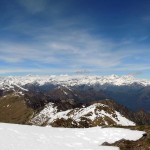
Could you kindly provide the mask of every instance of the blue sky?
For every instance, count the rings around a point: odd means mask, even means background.
[[[0,75],[15,75],[38,74],[74,74],[77,72],[102,75],[117,74],[121,75],[128,74],[135,74],[141,77],[150,79],[150,8],[150,0],[127,0],[123,1],[119,0],[44,0],[0,0]]]

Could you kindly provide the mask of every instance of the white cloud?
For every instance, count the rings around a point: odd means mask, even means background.
[[[52,64],[50,63],[59,64],[61,68],[63,64],[67,65],[70,67],[76,67],[78,68],[83,67],[87,67],[89,66],[106,68],[115,67],[119,65],[121,65],[123,59],[124,59],[138,52],[134,50],[128,50],[122,49],[116,50],[116,49],[118,45],[109,40],[105,40],[101,38],[97,39],[87,33],[80,31],[72,32],[63,34],[62,32],[61,34],[55,30],[55,34],[49,35],[48,31],[45,38],[42,36],[46,34],[45,33],[37,35],[36,38],[37,42],[34,42],[34,44],[26,43],[22,44],[17,42],[1,42],[0,45],[1,49],[0,50],[1,54],[0,59],[2,61],[15,63],[13,62],[23,62],[30,61],[42,63],[47,63]]]
[[[101,70],[105,71],[110,70],[132,70],[130,66],[124,65],[128,63],[127,58],[133,58],[138,56],[144,53],[144,49],[141,50],[138,46],[134,47],[134,48],[129,46],[133,44],[133,40],[126,40],[118,42],[118,43],[111,40],[100,37],[96,37],[90,33],[88,29],[74,29],[68,28],[68,21],[64,22],[60,22],[60,24],[47,27],[36,27],[28,28],[28,25],[26,25],[29,30],[23,30],[22,32],[30,37],[30,41],[26,42],[20,41],[22,42],[16,41],[11,41],[1,40],[0,45],[0,61],[2,62],[11,63],[14,68],[20,64],[20,68],[22,67],[20,63],[25,63],[27,66],[29,61],[30,62],[34,63],[40,66],[44,66],[44,64],[49,65],[49,70],[58,70],[58,72],[62,71],[69,72],[73,72],[76,70],[84,69],[91,70]],[[22,69],[18,69],[18,72],[25,72],[29,69],[23,68]],[[54,64],[58,66],[54,69],[50,66]],[[37,67],[30,70],[34,70],[38,72]],[[39,72],[45,68],[40,67]],[[8,69],[8,72],[14,70]],[[61,27],[61,26],[63,26],[63,31]],[[14,24],[11,29],[12,31]],[[132,65],[132,63],[128,65]],[[148,69],[147,67],[144,69]]]
[[[58,72],[62,71],[69,72],[74,72],[77,70],[88,70],[91,72],[102,70],[103,72],[111,70],[111,71],[126,70],[132,71],[133,70],[148,70],[150,69],[148,65],[150,59],[145,57],[149,55],[149,47],[143,46],[139,44],[150,37],[146,35],[142,35],[141,37],[124,37],[124,39],[116,41],[106,38],[104,38],[105,34],[103,31],[103,36],[100,35],[100,32],[96,33],[96,29],[100,30],[101,27],[96,27],[94,23],[90,22],[90,20],[87,15],[83,14],[78,15],[76,14],[69,14],[70,10],[70,3],[72,7],[73,3],[68,1],[65,2],[63,1],[56,2],[55,0],[17,0],[19,6],[22,10],[20,14],[16,14],[15,15],[13,11],[10,19],[10,23],[5,25],[1,29],[2,33],[6,33],[6,37],[1,37],[0,42],[0,64],[1,72],[5,71],[8,72],[14,72],[14,70],[18,72],[26,72],[30,71],[35,72],[41,71],[46,72],[51,70]],[[150,20],[149,19],[149,15],[148,17],[142,18],[146,21]],[[6,64],[5,67],[10,67],[7,69],[3,69],[4,64]],[[110,37],[115,39],[110,33]],[[138,63],[140,65],[134,65],[134,63]],[[141,59],[144,55],[145,60]]]

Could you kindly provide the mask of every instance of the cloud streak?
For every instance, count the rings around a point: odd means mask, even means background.
[[[144,42],[149,40],[149,36],[146,32],[140,36],[125,36],[124,28],[131,25],[130,23],[119,25],[121,24],[108,24],[114,21],[110,17],[105,20],[103,15],[97,16],[88,9],[86,12],[80,9],[80,13],[78,13],[78,8],[79,4],[74,5],[73,1],[60,1],[56,2],[53,0],[16,0],[16,3],[19,9],[12,10],[12,14],[7,12],[4,16],[9,16],[10,21],[0,27],[1,34],[0,37],[0,74],[4,73],[24,72],[31,72],[36,73],[45,72],[59,72],[72,73],[77,71],[75,70],[83,71],[88,69],[90,73],[99,72],[107,72],[111,71],[113,73],[119,71],[123,72],[124,71],[128,72],[150,70],[149,63],[149,44]],[[120,31],[122,35],[121,38],[114,38]],[[98,24],[94,24],[93,16],[94,18]],[[117,34],[113,35],[115,29]],[[107,19],[111,21],[105,23]],[[106,13],[105,11],[106,16],[110,16]],[[108,34],[109,31],[113,33]],[[116,26],[118,26],[117,31]],[[20,13],[18,13],[20,9]],[[122,26],[122,28],[118,27]]]
[[[55,28],[55,34],[49,35],[48,30],[47,33],[47,37],[45,38],[44,39],[42,34],[37,36],[36,37],[37,42],[30,44],[14,42],[10,42],[6,41],[0,43],[1,49],[0,51],[2,55],[0,57],[1,60],[8,62],[22,62],[26,60],[30,60],[38,62],[47,63],[72,63],[70,64],[76,63],[76,65],[94,65],[102,67],[107,67],[115,66],[119,64],[123,58],[127,57],[136,52],[134,51],[130,51],[118,50],[120,51],[115,50],[118,45],[117,44],[112,42],[112,41],[101,39],[97,39],[93,37],[87,33],[81,31],[71,32],[66,34],[62,34],[58,33],[57,32]],[[112,58],[109,61],[108,60],[107,62],[108,58]]]
[[[119,69],[123,69],[119,66],[122,66],[123,60],[134,55],[138,55],[142,52],[134,49],[122,48],[117,50],[120,46],[120,42],[119,44],[106,39],[100,38],[96,38],[92,36],[87,32],[80,30],[72,31],[65,33],[66,32],[61,33],[56,30],[58,29],[52,29],[53,33],[55,30],[55,34],[50,34],[51,31],[47,30],[47,34],[43,33],[39,34],[40,32],[34,37],[37,41],[30,44],[14,42],[10,42],[6,41],[0,43],[0,47],[1,47],[0,51],[1,53],[0,60],[5,62],[14,64],[14,66],[19,63],[29,62],[33,62],[47,66],[49,66],[49,69],[53,69],[50,65],[57,64],[57,70],[63,70],[62,67],[66,71],[72,69],[76,69],[75,70],[84,68],[89,69],[92,67],[102,69],[108,69],[113,68],[115,71],[117,67]],[[121,47],[125,45],[123,43]]]

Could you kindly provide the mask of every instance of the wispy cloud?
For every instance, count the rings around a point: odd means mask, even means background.
[[[37,61],[45,63],[58,62],[67,62],[85,65],[92,65],[105,66],[103,67],[110,66],[114,66],[118,64],[121,60],[122,59],[130,55],[135,51],[130,51],[130,53],[126,50],[127,51],[121,50],[117,51],[116,49],[118,45],[118,44],[112,42],[112,41],[101,38],[95,38],[86,32],[78,30],[72,31],[65,33],[65,31],[61,33],[56,31],[58,30],[56,29],[52,29],[53,33],[55,30],[55,33],[51,34],[49,33],[52,31],[46,30],[47,33],[43,33],[36,35],[35,36],[33,40],[36,40],[32,43],[22,43],[6,41],[0,42],[1,49],[0,50],[1,54],[0,58],[5,61],[12,62],[20,62],[26,60],[30,60]],[[108,61],[106,60],[111,57],[112,58]]]
[[[116,69],[117,67],[122,65],[123,60],[134,55],[140,54],[142,52],[134,49],[120,48],[120,43],[115,43],[110,40],[102,38],[96,38],[88,33],[87,31],[77,30],[60,32],[53,28],[52,30],[47,29],[47,31],[43,32],[38,32],[33,39],[38,42],[27,43],[29,44],[24,43],[12,42],[4,41],[0,43],[0,47],[1,47],[0,51],[1,53],[0,60],[5,62],[10,63],[16,64],[25,62],[30,61],[48,66],[49,66],[49,69],[54,69],[50,66],[53,64],[57,64],[57,68],[55,68],[59,70],[63,67],[65,71],[72,69],[71,68],[75,70],[84,68],[88,69],[92,67],[102,69],[109,69],[111,68]],[[56,33],[49,34],[54,31]],[[122,45],[126,45],[123,42]],[[24,69],[20,70],[21,71]]]
[[[27,74],[25,73],[32,74],[62,74],[69,73],[73,73],[73,70],[70,70],[68,73],[68,70],[67,70],[63,68],[64,69],[58,69],[60,70],[53,68],[54,69],[48,68],[46,68],[42,69],[42,72],[41,69],[32,68],[33,69],[29,68],[21,68],[13,67],[15,68],[11,68],[7,69],[7,68],[0,69],[0,74],[3,74],[1,75],[6,74],[13,74],[11,73],[15,74],[18,73],[18,74],[22,73],[25,74],[23,73]]]
[[[32,72],[36,73],[45,72],[63,72],[68,73],[87,70],[90,72],[126,71],[128,72],[144,70],[150,70],[148,63],[150,62],[148,56],[150,55],[149,48],[149,44],[141,45],[150,38],[147,32],[145,32],[140,36],[136,36],[129,33],[129,36],[125,36],[124,28],[131,32],[131,23],[120,24],[116,23],[111,25],[110,22],[114,21],[110,18],[106,24],[106,29],[105,26],[105,20],[103,15],[96,15],[91,11],[87,14],[80,8],[80,13],[78,14],[77,6],[80,4],[76,4],[76,9],[74,9],[73,1],[63,1],[59,0],[57,3],[55,0],[17,0],[15,1],[19,8],[12,11],[12,16],[8,11],[5,15],[6,17],[2,16],[3,21],[8,16],[10,20],[0,28],[1,33],[0,38],[0,74],[4,73],[23,72]],[[115,38],[114,31],[118,34],[121,38]],[[89,14],[96,17],[94,19],[88,15]],[[108,34],[109,29],[112,33]],[[93,19],[97,20],[95,24]],[[69,7],[71,3],[73,7]],[[121,31],[122,36],[119,35]],[[18,13],[18,9],[21,13]],[[147,17],[145,20],[149,20]],[[121,28],[118,26],[124,26]],[[102,31],[105,30],[105,33]]]

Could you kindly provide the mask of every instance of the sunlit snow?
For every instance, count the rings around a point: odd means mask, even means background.
[[[123,138],[125,139],[132,140],[136,140],[140,138],[144,132],[140,131],[135,131],[127,129],[113,128],[105,128],[97,127],[91,128],[77,129],[61,128],[45,127],[27,126],[23,125],[19,125],[5,124],[1,123],[0,126],[0,141],[1,149],[4,150],[118,150],[118,148],[117,147],[113,147],[101,146],[102,143],[106,141],[109,142],[114,142]]]
[[[92,121],[96,119],[97,118],[105,118],[105,116],[106,116],[113,120],[117,125],[128,126],[134,126],[135,124],[135,123],[129,120],[120,114],[119,112],[115,111],[114,112],[114,116],[116,117],[113,117],[113,114],[103,110],[96,110],[96,108],[100,106],[104,108],[108,107],[110,106],[99,103],[96,103],[85,108],[80,108],[82,109],[76,108],[77,109],[72,109],[65,111],[58,112],[57,107],[52,103],[50,103],[45,106],[45,107],[39,114],[32,119],[31,119],[30,123],[38,125],[41,125],[45,123],[46,121],[49,125],[50,124],[54,121],[62,118],[66,120],[70,118],[77,122],[80,122],[82,117],[89,119]],[[90,113],[91,113],[90,116],[86,115]],[[106,123],[105,121],[106,125],[107,125],[107,120]]]
[[[148,80],[137,79],[132,76],[128,75],[129,76],[119,76],[115,75],[107,76],[82,76],[78,75],[74,76],[55,76],[51,75],[53,76],[25,76],[15,77],[11,76],[7,77],[0,77],[0,88],[3,89],[8,88],[12,88],[13,90],[14,86],[16,86],[24,91],[24,90],[28,90],[21,87],[27,84],[31,84],[36,83],[41,86],[47,83],[50,83],[55,85],[60,84],[58,85],[69,86],[81,85],[83,84],[92,85],[96,84],[103,85],[108,84],[120,86],[123,85],[130,85],[134,83],[136,83],[140,84],[144,86],[150,85],[150,81]]]

